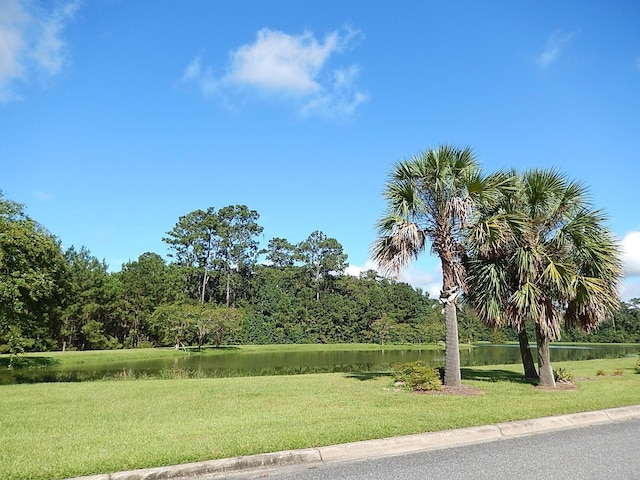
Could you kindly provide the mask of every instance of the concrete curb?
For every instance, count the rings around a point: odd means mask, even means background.
[[[349,443],[323,447],[294,450],[162,467],[80,477],[71,480],[196,480],[201,477],[227,473],[298,464],[310,465],[333,462],[359,460],[397,455],[493,441],[506,438],[530,435],[543,432],[624,420],[640,417],[640,405],[586,412],[502,423],[492,425],[466,428]]]

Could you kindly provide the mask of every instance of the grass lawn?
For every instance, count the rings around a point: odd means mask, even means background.
[[[0,386],[0,478],[7,480],[26,479],[54,479],[315,446],[508,421],[621,406],[640,404],[640,375],[633,373],[637,357],[557,363],[553,366],[567,368],[576,375],[576,391],[542,391],[520,381],[520,365],[463,368],[463,384],[484,390],[485,394],[477,396],[433,396],[393,390],[389,376],[382,374],[330,374],[204,379],[142,380],[10,385]],[[611,375],[617,369],[622,369],[622,376]],[[602,369],[607,375],[595,376]]]

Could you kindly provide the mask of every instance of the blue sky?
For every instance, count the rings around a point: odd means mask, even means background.
[[[353,272],[368,267],[369,247],[375,236],[375,221],[383,212],[382,188],[392,163],[443,143],[473,147],[487,173],[502,168],[554,167],[591,186],[594,204],[610,213],[610,225],[623,244],[626,275],[622,298],[640,297],[640,195],[640,4],[637,0],[597,1],[339,1],[79,0],[0,0],[0,187],[6,197],[26,204],[28,213],[61,239],[64,246],[86,246],[115,271],[144,252],[168,253],[162,238],[181,216],[197,209],[242,204],[258,211],[264,231],[263,246],[274,236],[298,243],[316,229],[336,238],[344,247]],[[401,278],[436,295],[440,280],[437,259],[427,254],[403,273]]]

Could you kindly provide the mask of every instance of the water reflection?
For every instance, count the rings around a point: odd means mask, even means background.
[[[421,360],[437,365],[444,365],[444,351],[430,350],[379,350],[375,351],[315,351],[293,352],[251,352],[233,351],[219,355],[206,355],[195,353],[181,357],[107,364],[82,368],[64,369],[54,366],[9,370],[0,370],[0,384],[51,382],[77,382],[106,379],[155,378],[196,378],[303,374],[339,372],[348,373],[361,372],[385,372],[398,363]],[[618,357],[637,354],[640,350],[640,346],[603,345],[583,346],[551,345],[551,362]],[[461,350],[461,366],[470,366],[506,364],[521,362],[518,345],[481,345]]]

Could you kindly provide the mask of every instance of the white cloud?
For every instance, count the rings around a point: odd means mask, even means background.
[[[336,48],[338,36],[335,32],[326,37],[324,43],[320,43],[308,32],[296,37],[281,32],[264,29],[258,32],[256,42],[252,44],[243,46],[234,52],[229,79],[240,84],[254,85],[261,88],[285,91],[294,94],[306,94],[318,91],[322,88],[317,82],[316,77],[322,66]]]
[[[19,98],[17,87],[28,82],[33,75],[40,74],[52,76],[60,73],[66,61],[66,43],[64,39],[64,30],[76,14],[80,6],[80,0],[68,1],[51,10],[40,8],[32,2],[25,0],[1,0],[0,5],[0,103]]]
[[[312,33],[306,32],[297,36],[265,28],[258,32],[254,43],[244,45],[231,52],[231,58],[224,75],[216,76],[211,68],[203,66],[201,56],[197,56],[186,68],[181,78],[182,82],[195,83],[206,97],[230,95],[239,90],[249,90],[260,94],[293,101],[302,115],[317,115],[325,117],[339,117],[350,116],[368,97],[355,86],[360,69],[355,65],[333,69],[329,66],[330,60],[335,54],[344,52],[361,34],[356,30],[345,28],[329,33],[320,41]]]
[[[345,269],[345,274],[358,277],[362,273],[366,272],[370,270],[378,271],[377,267],[374,262],[368,259],[364,266],[350,265]]]
[[[416,288],[419,288],[426,292],[428,292],[430,297],[435,299],[439,298],[442,287],[442,279],[441,272],[438,268],[435,272],[426,272],[416,268],[413,266],[409,266],[401,271],[398,279],[411,285]]]
[[[631,279],[627,278],[623,282],[621,287],[620,296],[623,301],[628,301],[634,298],[640,298],[640,279],[636,278]]]
[[[403,269],[396,278],[398,281],[407,283],[415,288],[420,288],[423,292],[427,292],[431,298],[435,299],[439,298],[442,285],[442,276],[439,263],[433,272],[427,272],[418,268],[414,264]],[[357,276],[369,270],[375,270],[382,276],[378,267],[372,260],[368,260],[364,266],[349,265],[345,271],[345,273],[353,276]]]
[[[640,231],[635,232],[628,232],[622,240],[621,244],[622,250],[622,259],[626,278],[627,277],[640,276]]]
[[[575,33],[564,33],[560,31],[556,31],[549,36],[544,50],[536,59],[536,63],[543,68],[547,68],[553,63],[558,60],[559,56],[566,47],[573,37]]]

